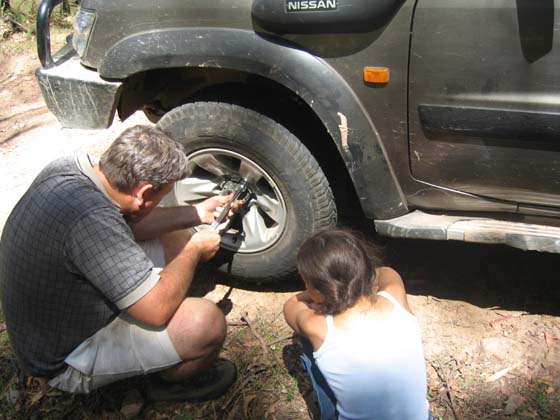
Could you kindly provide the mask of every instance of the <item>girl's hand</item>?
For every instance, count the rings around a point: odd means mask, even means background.
[[[324,313],[324,306],[325,305],[314,302],[310,302],[312,303],[308,303],[308,306],[317,313],[322,314]]]
[[[307,291],[304,291],[297,294],[296,297],[298,301],[303,302],[309,304],[314,302]]]
[[[314,302],[306,292],[301,292],[291,297],[285,302],[283,310],[285,319],[289,326],[297,333],[309,339],[315,350],[320,347],[327,333],[327,328],[323,312],[320,310],[322,305]]]
[[[316,312],[322,313],[323,305],[314,301],[306,290],[296,295],[298,301],[305,303],[308,307]]]

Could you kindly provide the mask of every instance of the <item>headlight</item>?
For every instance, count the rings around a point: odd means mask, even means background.
[[[74,48],[80,57],[83,57],[87,46],[88,41],[95,19],[95,11],[80,8],[77,14],[73,25],[74,31],[72,40],[72,44]]]

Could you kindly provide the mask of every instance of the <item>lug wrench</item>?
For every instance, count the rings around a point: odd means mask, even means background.
[[[246,204],[251,193],[248,190],[248,185],[247,181],[243,180],[232,191],[233,195],[231,199],[227,202],[221,212],[211,226],[211,229],[216,230],[224,221],[228,215],[231,209],[232,204],[236,201],[240,199],[244,194],[248,194],[243,198],[244,202],[243,201],[242,206]],[[221,233],[225,231],[229,225],[229,223],[225,227],[221,229]]]
[[[210,229],[216,230],[228,215],[231,208],[231,205],[242,197],[242,195],[247,194],[243,198],[243,202],[241,206],[243,206],[247,203],[249,198],[251,194],[248,190],[248,185],[247,181],[243,180],[233,191],[233,195],[231,199],[227,202],[220,214],[212,224]],[[222,298],[217,304],[218,306],[223,305],[228,301],[229,297],[235,287],[231,286]],[[220,235],[227,229],[229,223],[222,230],[221,228]]]

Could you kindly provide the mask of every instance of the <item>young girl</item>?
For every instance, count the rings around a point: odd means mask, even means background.
[[[293,296],[284,305],[285,320],[302,338],[304,353],[303,359],[319,401],[322,419],[421,420],[432,419],[426,399],[426,372],[419,324],[409,307],[404,286],[399,274],[389,267],[378,266],[366,243],[348,230],[335,229],[318,232],[303,244],[298,255],[298,270],[306,286],[306,291]]]

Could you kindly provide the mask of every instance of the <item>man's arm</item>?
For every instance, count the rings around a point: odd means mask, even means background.
[[[149,214],[139,221],[129,223],[136,240],[144,240],[155,239],[166,233],[176,230],[194,227],[203,224],[212,224],[224,205],[231,199],[232,195],[226,196],[213,196],[193,206],[159,207],[154,208]],[[232,203],[230,218],[237,209],[240,202]]]
[[[148,293],[127,309],[128,313],[137,320],[153,326],[162,326],[167,324],[185,298],[193,278],[197,264],[201,261],[206,261],[213,257],[218,250],[221,238],[218,233],[208,230],[203,230],[194,234],[180,253],[161,271],[159,281]]]
[[[176,230],[193,227],[201,224],[202,222],[195,206],[180,206],[178,207],[156,207],[146,216],[137,222],[130,222],[129,225],[131,227],[134,237],[138,241],[153,239],[157,238],[166,233]]]

